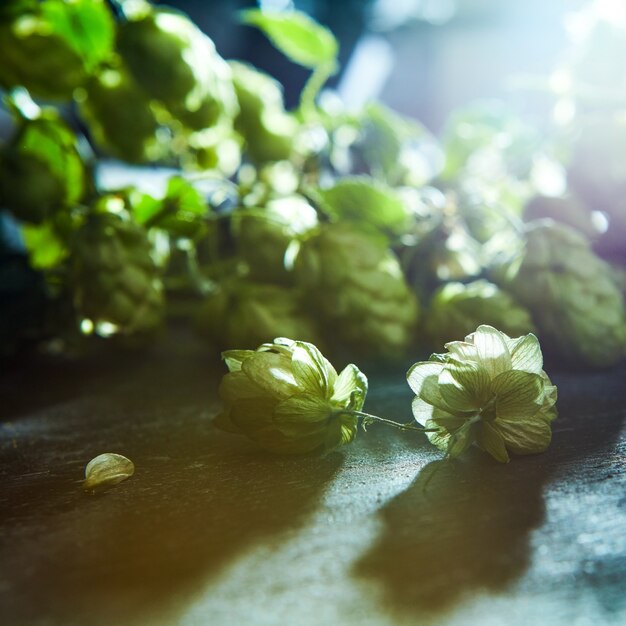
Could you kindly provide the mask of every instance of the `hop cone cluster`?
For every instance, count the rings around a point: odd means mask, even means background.
[[[123,334],[145,333],[155,330],[160,324],[163,312],[163,299],[160,282],[157,277],[156,267],[150,255],[150,246],[143,229],[115,214],[104,213],[91,216],[78,233],[73,254],[73,272],[75,305],[80,315],[92,322],[97,333],[100,328]]]
[[[509,452],[517,454],[532,454],[544,451],[551,441],[551,422],[556,416],[557,390],[543,370],[543,358],[537,338],[532,333],[514,339],[490,326],[483,325],[463,340],[446,344],[447,353],[432,355],[429,361],[416,363],[407,374],[408,383],[416,395],[412,405],[416,421],[435,432],[426,433],[431,442],[452,457],[458,456],[474,443],[500,462],[509,462]]]
[[[543,341],[562,357],[584,364],[596,366],[609,366],[623,356],[626,343],[626,316],[622,294],[614,282],[608,265],[593,253],[587,241],[575,231],[546,220],[538,222],[529,229],[521,256],[501,265],[496,272],[496,280],[530,310]]]
[[[351,363],[339,374],[314,345],[282,338],[262,345],[256,350],[230,350],[223,354],[230,373],[225,375],[220,385],[219,394],[224,403],[224,410],[216,419],[216,425],[223,429],[244,435],[272,452],[298,454],[323,449],[327,451],[352,442],[357,432],[357,417],[340,411],[358,411],[362,408],[367,391],[367,378]]]
[[[412,342],[418,315],[418,306],[415,297],[408,287],[397,259],[388,248],[385,237],[358,231],[352,223],[327,224],[303,243],[295,264],[296,282],[305,289],[311,306],[325,323],[329,335],[333,336],[354,353],[374,358],[380,357],[391,360],[402,358]]]

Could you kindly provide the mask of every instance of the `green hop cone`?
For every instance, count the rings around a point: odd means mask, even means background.
[[[457,457],[474,443],[500,462],[509,462],[509,452],[522,455],[544,452],[551,440],[551,422],[556,416],[557,390],[543,370],[543,358],[537,337],[530,334],[513,339],[491,326],[483,325],[463,340],[446,344],[447,353],[432,355],[429,361],[415,363],[407,374],[407,380],[416,397],[413,402],[413,411],[416,421],[434,432],[427,432],[428,439],[451,457]]]
[[[562,197],[535,196],[525,205],[523,217],[525,221],[531,221],[539,219],[551,219],[575,229],[590,239],[596,239],[600,233],[593,220],[592,211],[580,198],[574,195]]]
[[[579,364],[601,367],[613,364],[623,356],[626,343],[626,314],[622,294],[613,280],[610,269],[607,264],[594,254],[586,240],[574,230],[547,220],[538,222],[529,228],[521,253],[495,267],[494,280],[514,296],[516,300],[529,309],[543,342],[560,357],[570,360],[574,365]]]
[[[325,224],[317,233],[303,241],[294,266],[296,284],[304,289],[311,307],[322,319],[332,336],[351,352],[365,357],[393,361],[402,359],[413,341],[418,315],[417,299],[407,286],[396,256],[389,250],[385,236],[357,230],[353,223]]]
[[[6,88],[24,86],[34,97],[55,100],[70,100],[76,88],[82,86],[90,73],[111,54],[114,41],[115,24],[105,0],[44,0],[40,2],[27,0],[3,0],[0,7],[0,84]]]
[[[296,282],[306,289],[310,304],[325,322],[331,334],[340,344],[351,352],[366,357],[391,361],[402,359],[412,341],[418,316],[417,301],[406,285],[396,258],[388,249],[385,239],[376,236],[359,232],[345,224],[327,226],[316,236],[305,241],[296,262]]]
[[[150,245],[143,229],[122,216],[111,213],[101,213],[90,216],[84,226],[77,233],[72,256],[73,270],[74,300],[77,311],[84,319],[89,320],[96,332],[104,335],[113,334],[140,334],[154,332],[161,323],[163,312],[163,296],[155,265],[150,255]]]
[[[81,114],[89,126],[93,138],[98,145],[111,155],[129,162],[138,163],[157,160],[164,152],[163,146],[159,146],[157,135],[159,124],[148,97],[123,68],[109,68],[90,79],[80,103]]]
[[[81,199],[85,184],[85,171],[77,147],[76,137],[66,124],[51,112],[46,112],[36,119],[23,121],[11,143],[0,152],[0,207],[9,209],[18,219],[33,223],[39,223],[54,216],[58,211],[71,206]]]
[[[263,208],[235,213],[233,219],[238,252],[242,259],[248,264],[251,279],[280,284],[289,284],[293,278],[285,265],[285,254],[291,242],[297,237],[317,225],[317,212],[302,196],[294,195],[268,201]]]
[[[217,53],[213,42],[193,24],[187,16],[174,10],[157,9],[137,12],[119,27],[118,44],[120,52],[135,79],[150,97],[161,101],[172,114],[191,129],[198,130],[215,125],[224,117],[231,119],[237,112],[237,103],[228,65]]]
[[[296,120],[285,111],[281,89],[278,83],[269,76],[247,65],[231,61],[230,65],[233,75],[233,82],[240,110],[235,119],[235,128],[246,140],[248,152],[253,161],[259,163],[288,159],[292,152],[294,139],[298,126]]]
[[[426,332],[438,347],[444,344],[450,337],[463,337],[481,324],[487,324],[501,328],[508,334],[513,336],[535,331],[529,312],[518,304],[510,295],[488,281],[479,280],[468,284],[453,282],[440,287],[433,295],[426,317],[425,324]]]
[[[17,10],[13,20],[0,22],[0,51],[3,61],[0,65],[0,82],[6,87],[24,86],[36,97],[65,100],[69,100],[75,88],[82,84],[85,78],[85,70],[81,57],[69,44],[64,35],[46,15],[45,9],[61,3],[43,2],[43,12],[36,4],[25,6],[27,10],[21,13]]]
[[[228,346],[236,345],[246,348],[253,348],[279,335],[287,335],[322,345],[317,328],[313,320],[306,314],[298,297],[292,290],[273,285],[256,283],[242,280],[223,281],[219,290],[209,296],[202,307],[197,319],[198,331],[208,338],[211,343],[221,349]]]
[[[286,454],[298,454],[321,450],[329,451],[351,442],[357,433],[357,417],[350,412],[362,409],[367,391],[367,378],[351,363],[339,374],[313,344],[281,338],[262,345],[256,350],[231,350],[222,354],[230,372],[225,375],[219,387],[219,393],[225,408],[216,418],[216,425],[222,429],[241,434],[251,439],[269,451]]]

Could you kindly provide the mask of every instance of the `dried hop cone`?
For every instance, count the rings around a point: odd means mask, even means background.
[[[415,297],[408,287],[397,259],[389,249],[385,238],[372,233],[359,232],[350,222],[325,225],[319,232],[304,241],[295,264],[295,282],[305,290],[312,307],[325,322],[336,338],[352,352],[366,357],[396,360],[403,357],[412,342],[418,317],[418,305]]]
[[[447,353],[432,355],[429,361],[416,363],[407,373],[407,380],[416,397],[413,402],[413,411],[416,421],[434,431],[426,433],[431,442],[452,457],[457,457],[474,443],[500,462],[509,462],[509,452],[517,454],[531,454],[545,451],[551,440],[551,422],[556,416],[557,390],[543,370],[543,358],[537,338],[532,333],[514,339],[490,326],[482,325],[462,341],[446,343]]]
[[[223,356],[230,371],[221,381],[219,393],[224,403],[224,410],[217,417],[215,423],[219,428],[247,436],[269,451],[287,454],[297,454],[320,450],[328,451],[351,442],[357,432],[357,419],[354,413],[362,408],[367,391],[367,379],[354,364],[350,364],[339,374],[313,344],[280,338],[262,345],[256,350],[233,350],[225,352]]]
[[[91,321],[96,332],[129,334],[151,332],[159,326],[163,312],[163,296],[155,265],[150,255],[150,245],[143,229],[119,215],[108,213],[92,215],[78,233],[73,255],[74,300],[79,314]]]

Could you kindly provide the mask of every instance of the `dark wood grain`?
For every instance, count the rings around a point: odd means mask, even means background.
[[[626,619],[626,451],[624,433],[626,366],[599,373],[558,374],[560,416],[549,452],[499,465],[477,451],[458,463],[442,465],[425,489],[424,482],[441,456],[417,434],[392,432],[373,425],[350,449],[324,457],[284,458],[267,455],[245,440],[213,429],[211,423],[221,366],[198,345],[170,343],[144,356],[95,356],[81,360],[48,359],[7,366],[1,380],[0,479],[0,624],[371,624],[624,623]],[[136,476],[98,497],[85,495],[80,488],[85,464],[105,450],[125,454],[136,463]],[[399,371],[373,377],[368,408],[393,418],[408,418],[411,395]]]

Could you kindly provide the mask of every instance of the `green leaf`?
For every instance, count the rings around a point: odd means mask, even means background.
[[[240,13],[243,22],[257,27],[262,30],[272,43],[279,50],[292,61],[298,64],[311,69],[324,65],[335,65],[339,47],[336,39],[330,31],[316,22],[304,13],[298,11],[278,12],[263,11],[259,9],[251,9]]]
[[[51,30],[63,38],[72,49],[82,58],[86,69],[91,72],[104,60],[111,54],[114,46],[115,28],[113,18],[103,0],[75,0],[71,2],[63,0],[47,0],[40,5],[42,17],[50,26]]]
[[[364,177],[345,177],[331,188],[319,190],[319,195],[323,208],[330,217],[340,220],[356,221],[369,224],[375,227],[397,234],[404,232],[410,222],[410,217],[407,207],[394,190],[386,185],[371,178]]]
[[[544,394],[544,382],[540,375],[530,373],[517,370],[510,370],[499,375],[493,380],[492,388],[496,396],[496,412],[498,420],[513,421],[528,419],[535,415],[541,407]]]
[[[147,194],[134,190],[129,194],[129,201],[133,217],[137,223],[143,226],[152,221],[157,217],[162,208],[162,201],[155,198]]]
[[[50,269],[59,265],[68,256],[68,250],[64,243],[59,237],[50,223],[44,223],[40,225],[22,225],[22,232],[25,245],[29,255],[30,263],[33,268],[41,270]]]
[[[206,214],[207,210],[207,203],[197,189],[190,183],[182,177],[174,176],[169,180],[165,197],[165,201],[170,201],[176,204],[178,214],[188,214],[192,216],[202,216]]]
[[[182,237],[194,237],[204,226],[204,219],[209,211],[208,205],[198,190],[190,183],[182,177],[174,176],[169,180],[165,196],[160,200],[135,191],[129,195],[129,200],[135,220],[146,228],[157,227],[164,229],[174,235]]]

